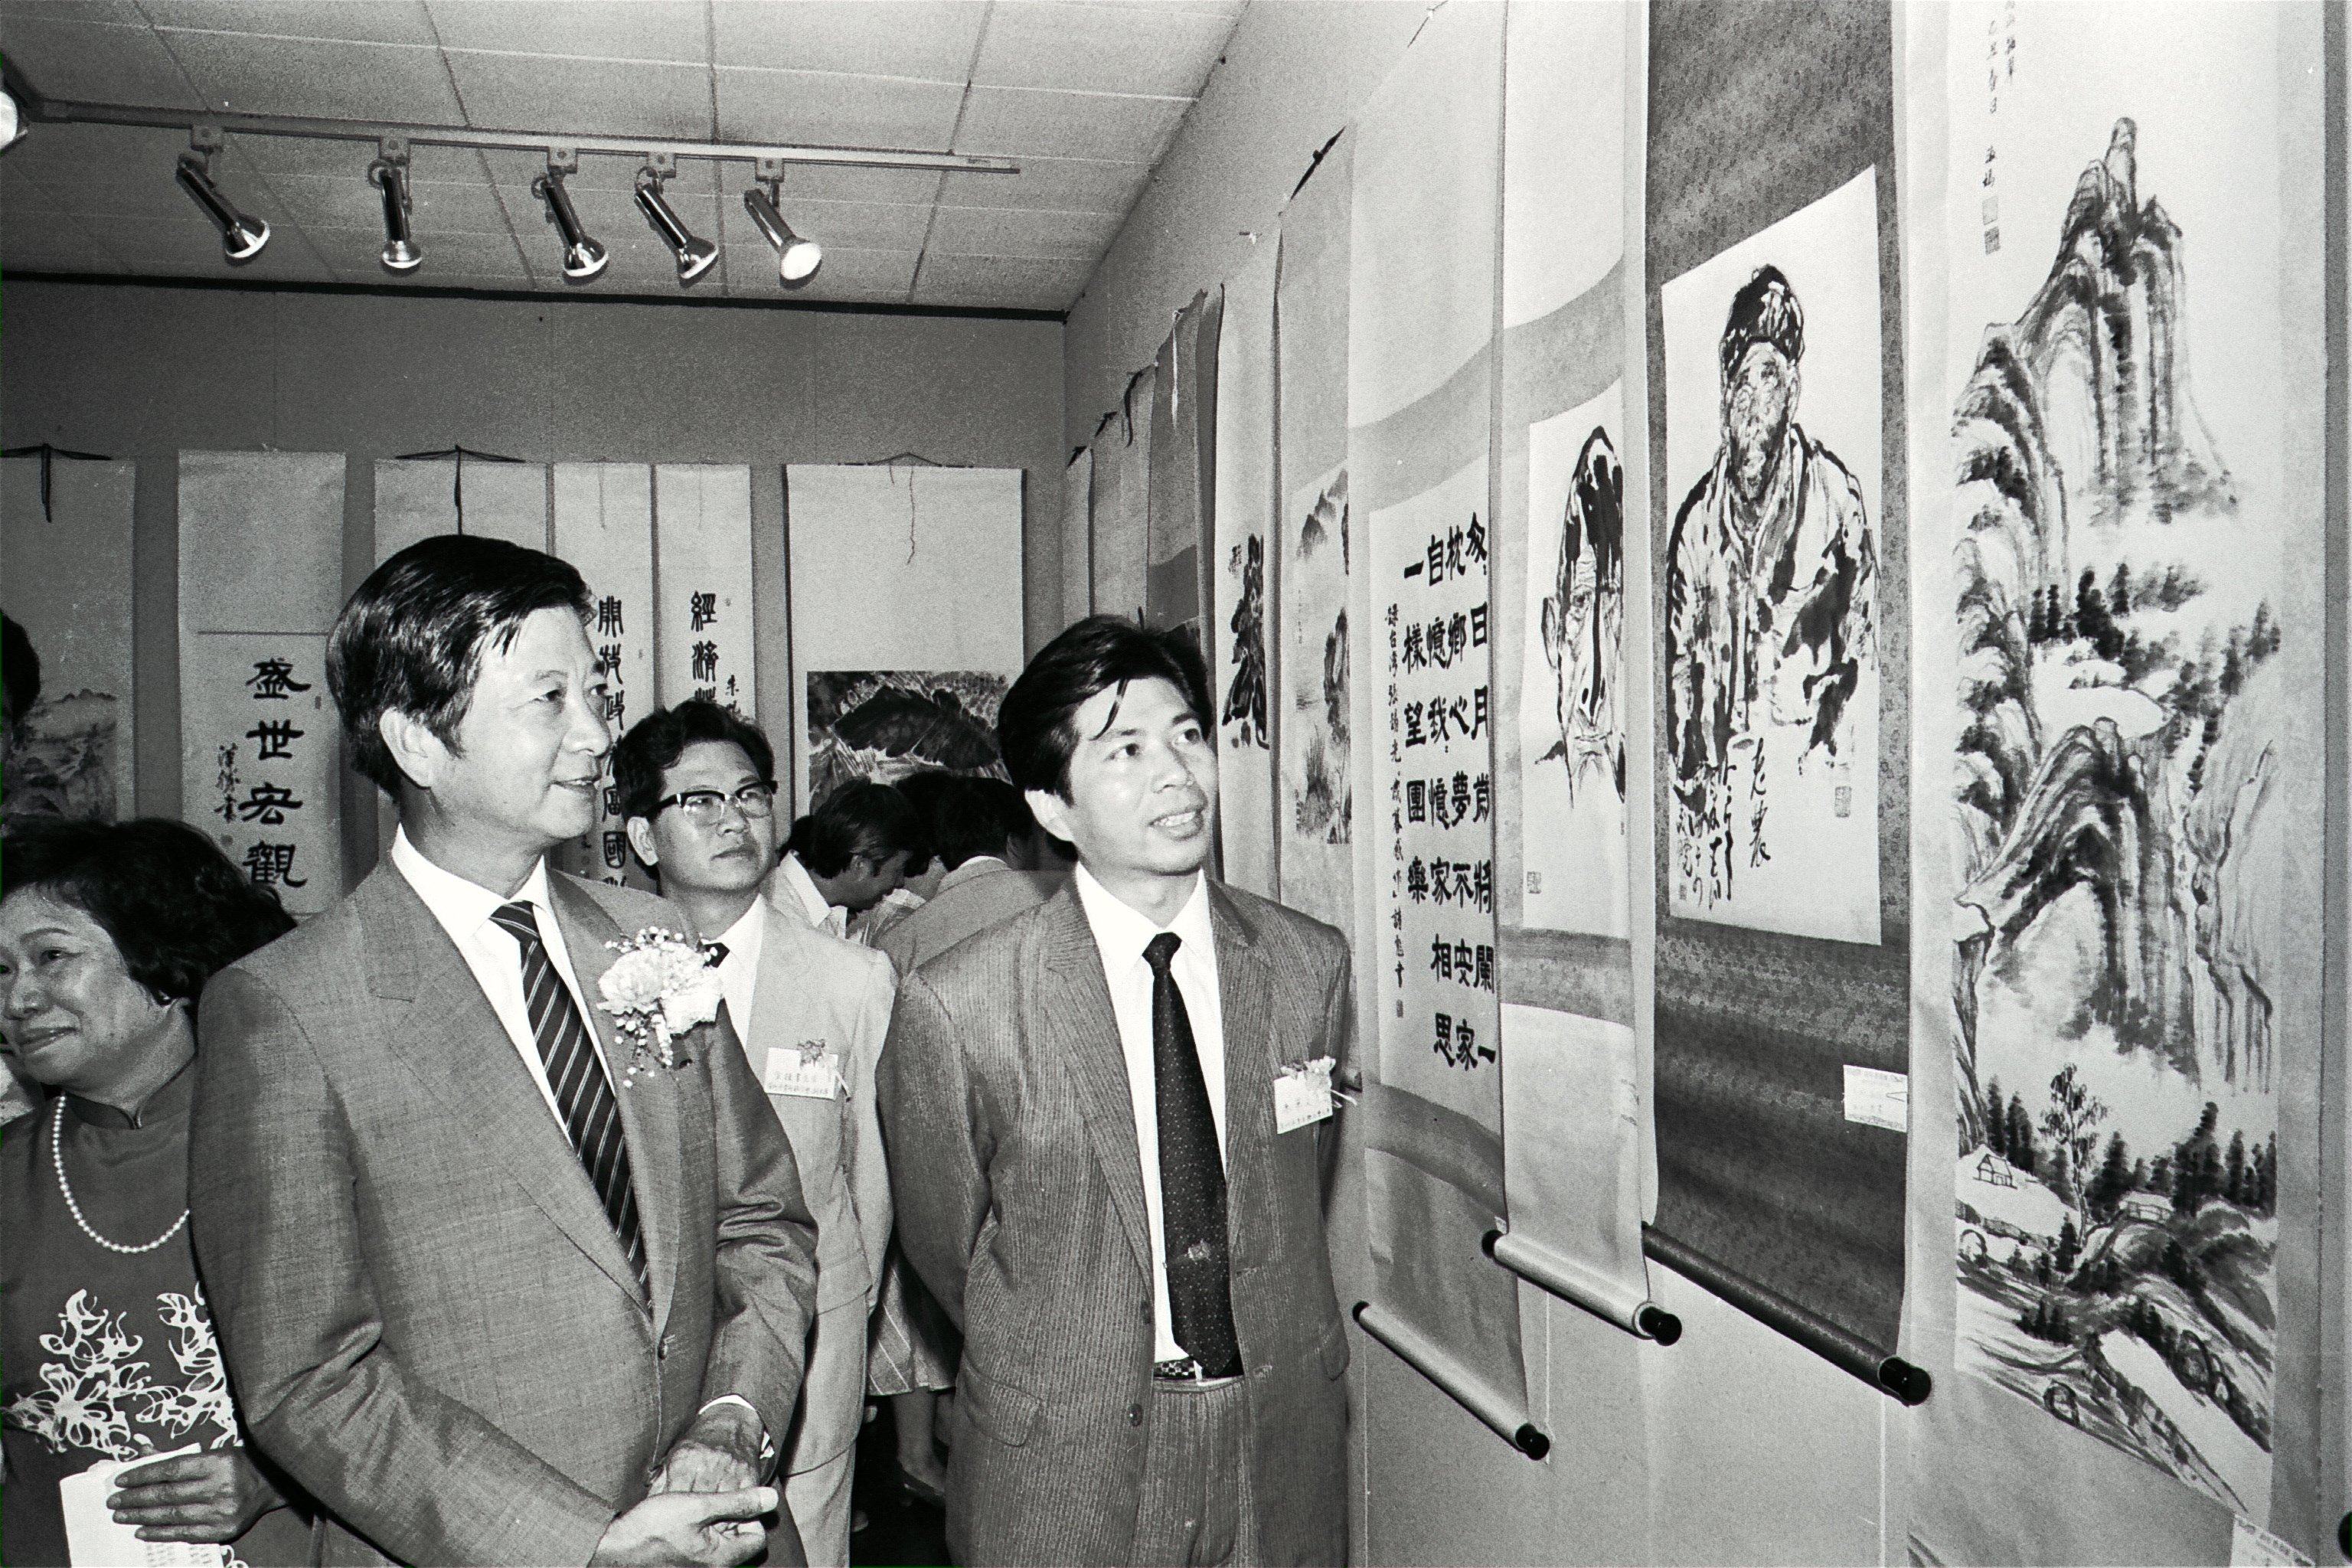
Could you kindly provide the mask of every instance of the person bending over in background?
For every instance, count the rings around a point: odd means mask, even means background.
[[[929,829],[937,816],[939,798],[958,776],[940,768],[921,769],[890,782],[913,810],[924,836],[909,858],[900,884],[870,909],[851,920],[850,938],[870,946],[879,946],[881,936],[913,911],[921,909],[936,892],[945,869],[929,837]]]
[[[803,1561],[790,1518],[761,1530],[780,1494],[762,1485],[797,1402],[814,1300],[816,1237],[790,1150],[731,1030],[682,910],[650,895],[552,872],[545,853],[592,826],[604,753],[604,674],[584,634],[585,583],[562,560],[494,539],[443,534],[406,547],[374,570],[343,608],[329,641],[327,675],[357,767],[397,801],[400,824],[387,859],[341,903],[213,980],[205,994],[191,1172],[195,1248],[251,1436],[326,1512],[314,1560],[341,1563],[729,1563]],[[657,1009],[680,1031],[625,1036],[597,996]]]
[[[1345,1054],[1352,1010],[1347,946],[1331,928],[1203,875],[1215,834],[1215,754],[1199,655],[1180,637],[1100,616],[1077,622],[1042,649],[1005,698],[998,722],[1003,757],[1041,826],[1077,847],[1078,870],[1050,900],[960,943],[904,979],[879,1082],[900,1239],[908,1256],[963,1334],[949,1489],[948,1542],[958,1563],[1342,1563],[1346,1338],[1325,1251],[1321,1175],[1330,1067]],[[1275,1082],[1293,1073],[1325,1089],[1323,1119],[1277,1123]]]
[[[1035,869],[1040,833],[1020,790],[999,778],[940,774],[943,784],[928,791],[927,832],[942,874],[924,906],[894,924],[877,942],[903,976],[961,942],[1046,900],[1060,886],[1060,878]]]
[[[714,703],[696,699],[647,715],[616,746],[612,764],[632,849],[715,949],[729,1015],[751,1073],[763,1080],[773,1112],[790,1138],[803,1189],[818,1226],[817,1316],[802,1399],[783,1444],[784,1501],[815,1568],[845,1568],[849,1561],[853,1456],[864,1410],[868,1321],[876,1303],[892,1214],[873,1087],[896,989],[890,962],[880,953],[821,931],[780,903],[773,752],[760,730]]]
[[[793,825],[778,875],[779,906],[838,937],[848,934],[848,918],[871,909],[903,881],[908,862],[924,853],[919,822],[908,802],[890,785],[861,780],[839,787]]]
[[[0,846],[0,1030],[31,1078],[57,1091],[43,1113],[0,1134],[0,1206],[7,1239],[0,1258],[0,1369],[7,1478],[0,1561],[23,1565],[68,1563],[68,1542],[58,1483],[103,1462],[193,1449],[122,1470],[108,1500],[114,1517],[147,1541],[222,1543],[256,1568],[310,1562],[310,1524],[287,1505],[287,1484],[245,1448],[186,1230],[196,997],[215,972],[293,927],[270,891],[255,888],[201,833],[175,822],[147,820],[109,825],[58,820],[15,825]]]

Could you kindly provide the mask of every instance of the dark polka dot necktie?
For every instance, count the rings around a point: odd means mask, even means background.
[[[1173,1338],[1210,1377],[1237,1376],[1242,1369],[1230,1300],[1226,1184],[1217,1133],[1184,1001],[1170,968],[1181,939],[1164,931],[1149,942],[1143,954],[1152,972],[1152,1025],[1159,1151],[1166,1266]]]

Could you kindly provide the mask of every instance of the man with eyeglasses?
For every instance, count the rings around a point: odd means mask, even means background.
[[[751,1066],[791,1141],[802,1184],[819,1228],[817,1312],[803,1401],[783,1447],[784,1500],[812,1564],[845,1568],[850,1545],[852,1459],[865,1398],[868,1319],[877,1299],[892,1213],[874,1092],[875,1070],[890,1020],[896,978],[886,956],[814,928],[782,900],[795,897],[778,877],[773,752],[761,731],[715,703],[696,699],[647,715],[617,743],[613,764],[630,846],[669,898],[687,911],[716,953],[729,1015]]]

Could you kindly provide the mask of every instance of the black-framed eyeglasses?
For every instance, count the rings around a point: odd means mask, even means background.
[[[779,787],[774,781],[763,780],[741,786],[730,794],[714,789],[688,790],[664,797],[656,804],[656,814],[675,805],[689,821],[699,826],[714,826],[723,818],[725,808],[730,804],[746,818],[767,818],[772,815],[774,798]]]

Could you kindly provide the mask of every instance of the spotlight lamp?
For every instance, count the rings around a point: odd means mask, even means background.
[[[661,184],[664,175],[657,166],[649,166],[640,171],[635,183],[635,202],[650,226],[674,252],[680,285],[690,285],[716,263],[719,250],[715,244],[690,232],[663,196]]]
[[[20,105],[14,92],[0,89],[0,151],[5,151],[22,139],[26,132]]]
[[[411,220],[412,205],[406,158],[387,156],[379,158],[368,167],[368,179],[379,188],[382,197],[386,241],[380,253],[381,264],[389,271],[404,275],[420,266],[425,255],[414,237]]]
[[[548,219],[557,226],[564,243],[562,271],[567,280],[577,284],[592,279],[604,270],[609,259],[605,247],[585,233],[564,186],[562,174],[551,165],[547,173],[534,180],[531,192],[545,203]]]
[[[215,185],[209,172],[209,154],[182,153],[176,168],[176,181],[220,231],[225,254],[230,263],[244,263],[257,256],[268,244],[271,231],[268,222],[244,215],[233,205]]]
[[[766,190],[753,189],[745,192],[743,201],[747,211],[766,239],[778,251],[780,283],[788,288],[803,285],[816,273],[823,261],[822,248],[816,242],[796,234],[781,215],[778,203],[780,182]]]

